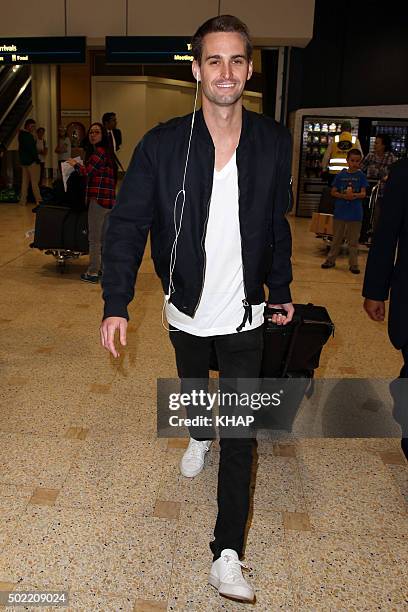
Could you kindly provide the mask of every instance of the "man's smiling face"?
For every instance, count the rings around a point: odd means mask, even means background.
[[[246,82],[252,75],[252,61],[247,60],[245,40],[238,32],[217,32],[208,34],[203,39],[201,66],[195,61],[193,65],[193,70],[200,74],[202,85],[202,93],[204,98],[218,106],[231,106],[241,98]]]

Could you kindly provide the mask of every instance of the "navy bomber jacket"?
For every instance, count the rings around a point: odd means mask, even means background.
[[[174,200],[182,186],[192,115],[187,115],[159,125],[148,132],[136,147],[118,196],[116,205],[110,213],[103,251],[103,296],[105,303],[104,317],[117,316],[128,318],[127,306],[133,298],[137,273],[141,263],[149,231],[151,235],[152,259],[166,295],[169,291],[170,259],[175,236],[174,219]],[[254,305],[265,301],[264,284],[269,288],[269,303],[286,303],[291,301],[289,285],[292,279],[291,266],[291,232],[286,216],[290,203],[291,141],[288,130],[270,118],[244,109],[241,134],[237,154],[239,193],[239,214],[242,250],[244,289],[247,302]],[[201,110],[196,113],[185,184],[186,198],[181,231],[178,239],[176,263],[173,274],[173,290],[170,300],[178,310],[193,317],[199,303],[205,275],[205,236],[212,189],[215,158],[215,149]],[[176,214],[179,219],[181,207],[180,199]]]

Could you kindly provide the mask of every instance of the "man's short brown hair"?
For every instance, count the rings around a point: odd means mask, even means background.
[[[208,20],[198,28],[192,39],[192,51],[194,59],[201,65],[202,51],[202,45],[203,39],[207,34],[219,32],[236,32],[240,34],[244,40],[246,48],[246,57],[249,62],[252,58],[253,46],[250,37],[249,30],[245,23],[244,23],[236,17],[231,15],[221,15]]]

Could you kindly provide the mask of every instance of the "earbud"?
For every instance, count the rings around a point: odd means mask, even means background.
[[[196,72],[194,75],[196,80],[198,81],[196,82],[200,82],[201,78],[200,80],[200,76],[199,73]]]

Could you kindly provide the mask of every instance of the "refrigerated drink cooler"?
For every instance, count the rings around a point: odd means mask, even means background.
[[[296,209],[296,215],[302,217],[311,217],[313,213],[318,211],[322,193],[327,185],[327,177],[322,176],[321,163],[325,152],[329,144],[337,134],[341,134],[341,123],[345,120],[350,121],[352,128],[351,133],[358,138],[364,154],[374,151],[375,138],[379,134],[388,134],[391,139],[391,145],[394,155],[398,158],[406,157],[408,152],[408,119],[388,119],[361,117],[362,118],[303,116],[301,151],[299,167],[299,174]]]
[[[327,179],[322,176],[321,162],[328,146],[341,131],[341,122],[345,120],[345,117],[322,117],[307,116],[303,117],[301,152],[299,170],[298,192],[296,214],[302,217],[311,217],[313,212],[317,212],[319,207],[320,200],[324,189],[327,185]],[[353,136],[358,136],[358,131],[359,119],[346,119],[350,121],[352,128],[351,132]]]

